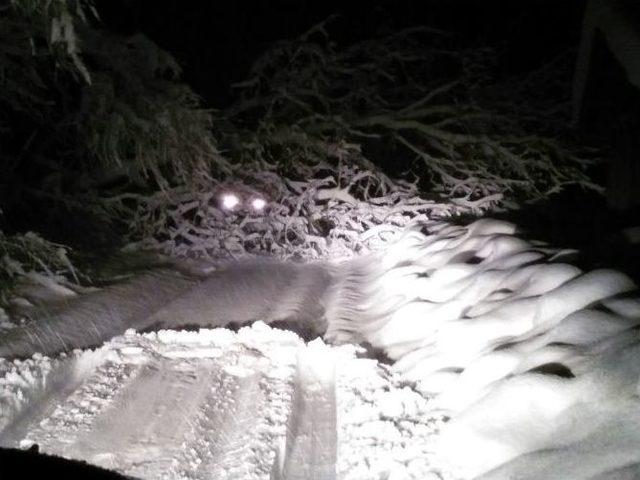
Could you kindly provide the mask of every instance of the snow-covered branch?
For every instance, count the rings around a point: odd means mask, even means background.
[[[440,216],[467,210],[465,206],[458,207],[421,199],[415,185],[405,182],[395,182],[376,171],[367,171],[357,166],[344,163],[333,165],[324,162],[314,166],[300,167],[298,174],[307,178],[291,179],[267,170],[242,177],[244,182],[261,192],[270,200],[265,212],[257,214],[246,211],[232,212],[223,211],[215,194],[216,186],[212,185],[199,193],[184,189],[160,193],[137,204],[135,211],[131,211],[131,230],[144,239],[135,246],[158,250],[170,255],[196,257],[237,258],[248,255],[268,255],[280,258],[320,259],[325,258],[338,259],[377,249],[409,225],[427,223],[431,215]],[[114,209],[119,199],[113,198]]]
[[[361,165],[401,163],[424,179],[421,186],[446,199],[454,199],[476,211],[511,202],[538,200],[571,184],[591,189],[598,189],[587,177],[586,169],[592,162],[590,156],[549,134],[550,109],[525,104],[522,90],[558,87],[551,72],[567,62],[547,64],[538,72],[515,80],[508,88],[501,82],[502,96],[497,96],[489,70],[496,55],[489,49],[454,49],[445,34],[425,29],[415,29],[341,48],[330,41],[327,24],[321,24],[300,39],[279,43],[255,63],[250,80],[240,85],[241,98],[228,112],[229,118],[255,127],[250,156],[259,162],[281,165],[291,161],[315,161],[330,152],[332,144],[342,142],[352,146],[340,156],[341,160]],[[505,103],[505,89],[517,94],[521,108]],[[391,149],[395,158],[385,158]],[[382,154],[375,151],[384,143]]]

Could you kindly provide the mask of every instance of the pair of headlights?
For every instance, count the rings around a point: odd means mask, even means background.
[[[241,208],[242,206],[253,211],[258,212],[263,211],[266,205],[266,200],[259,197],[250,198],[245,203],[240,196],[234,193],[228,192],[221,195],[220,202],[222,208],[229,211]]]

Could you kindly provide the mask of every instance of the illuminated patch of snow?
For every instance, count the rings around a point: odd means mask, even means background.
[[[640,321],[640,299],[629,295],[636,287],[630,279],[617,271],[601,270],[585,273],[572,266],[556,262],[568,253],[517,239],[505,223],[486,220],[467,227],[442,227],[420,245],[414,244],[406,262],[399,256],[393,260],[404,269],[419,264],[424,271],[415,273],[425,291],[374,323],[376,328],[363,328],[359,334],[397,360],[392,369],[415,384],[416,390],[434,396],[432,403],[452,417],[439,437],[432,465],[447,465],[458,475],[467,478],[507,479],[518,478],[608,478],[637,472],[628,465],[640,463],[640,423],[637,415],[628,413],[640,407],[637,395],[640,378],[640,340],[636,332]],[[399,402],[382,402],[394,416],[402,412]]]
[[[0,362],[0,399],[2,404],[1,445],[20,447],[38,444],[42,452],[83,460],[141,478],[220,478],[269,479],[279,461],[284,478],[378,478],[382,475],[397,475],[389,478],[427,478],[433,471],[429,461],[433,449],[434,437],[445,419],[432,411],[428,400],[374,360],[357,358],[355,346],[330,347],[317,340],[307,345],[292,332],[275,330],[259,322],[236,333],[223,329],[188,332],[164,331],[140,335],[130,331],[95,351],[78,352],[56,359],[38,356],[26,361]],[[49,385],[54,376],[56,387]]]
[[[432,224],[430,236],[411,229],[376,254],[338,265],[242,264],[194,287],[152,315],[161,325],[171,324],[180,313],[199,324],[224,321],[223,313],[292,312],[291,305],[307,304],[311,284],[328,288],[323,275],[330,271],[336,284],[327,299],[328,341],[365,341],[394,360],[390,367],[364,357],[359,346],[306,344],[293,332],[275,330],[260,322],[235,332],[222,329],[189,332],[161,331],[140,336],[131,330],[95,352],[80,352],[53,360],[42,356],[20,362],[0,361],[0,440],[11,446],[39,443],[44,451],[88,460],[144,478],[257,478],[306,477],[353,479],[470,478],[493,480],[548,478],[589,479],[632,478],[640,461],[640,336],[640,304],[630,278],[609,269],[586,272],[562,262],[567,253],[515,237],[514,225],[484,219],[467,227]],[[293,278],[304,279],[294,289],[278,289],[273,278]],[[242,287],[233,295],[224,289],[230,279]],[[318,436],[310,435],[316,424]]]

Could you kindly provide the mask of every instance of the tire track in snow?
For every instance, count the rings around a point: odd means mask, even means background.
[[[210,387],[210,381],[213,365],[205,360],[196,365],[184,360],[177,362],[161,360],[147,363],[132,380],[113,397],[112,404],[97,417],[91,429],[78,438],[69,453],[76,458],[86,458],[91,462],[107,468],[117,468],[133,476],[153,478],[163,478],[172,464],[172,459],[179,453],[182,443],[188,438],[194,418]]]
[[[320,342],[312,342],[306,350],[301,351],[298,355],[293,397],[291,410],[287,424],[287,434],[284,449],[281,448],[275,460],[272,476],[273,480],[334,480],[336,476],[337,435],[335,375],[335,359],[330,349]]]
[[[139,478],[166,479],[222,479],[265,480],[272,478],[333,480],[355,478],[386,478],[393,469],[400,468],[404,479],[424,478],[425,468],[395,458],[403,427],[388,420],[383,431],[378,428],[381,412],[375,410],[375,397],[399,391],[381,372],[375,361],[355,358],[355,346],[327,347],[321,343],[307,345],[293,332],[274,330],[262,323],[235,332],[221,329],[196,332],[162,332],[142,335],[130,334],[115,339],[97,351],[77,353],[74,359],[65,363],[70,371],[83,372],[75,383],[65,386],[71,393],[51,399],[53,407],[36,416],[24,415],[22,435],[15,438],[16,445],[38,444],[42,452],[86,461]],[[362,418],[363,404],[369,405],[368,418]],[[19,369],[29,362],[5,363]],[[30,369],[36,371],[38,361],[31,361]],[[45,367],[51,360],[41,358],[40,364]],[[386,464],[375,463],[377,457],[385,458]],[[0,390],[0,399],[12,392]],[[368,387],[354,382],[361,377]],[[105,359],[96,368],[95,358]],[[424,451],[424,447],[417,447],[417,455]],[[0,440],[7,432],[0,429]],[[381,434],[392,440],[380,439]]]
[[[71,458],[83,459],[97,465],[141,478],[246,478],[246,467],[234,475],[233,465],[247,466],[248,449],[253,431],[251,425],[259,417],[261,408],[259,382],[262,375],[247,366],[225,365],[227,361],[218,358],[223,352],[219,349],[180,349],[160,352],[141,337],[132,336],[119,346],[120,360],[97,370],[85,385],[59,404],[51,416],[32,429],[23,444],[38,443],[43,451]],[[255,356],[244,356],[243,363],[255,363]]]
[[[52,398],[54,407],[44,415],[33,417],[27,426],[27,433],[19,443],[22,447],[37,443],[41,450],[69,458],[81,458],[74,454],[74,445],[79,437],[85,433],[93,431],[93,423],[95,419],[101,412],[109,407],[119,387],[127,382],[131,377],[136,375],[137,368],[132,365],[108,362],[96,369],[93,375],[89,375],[80,382],[66,389],[67,395],[61,398]]]
[[[195,442],[188,451],[198,453],[189,464],[196,467],[192,472],[184,471],[179,473],[188,478],[249,479],[257,467],[252,448],[256,438],[255,422],[261,417],[266,399],[260,389],[261,373],[244,367],[226,367],[217,372],[216,387],[212,391],[206,407],[198,420],[198,435],[194,436]]]
[[[22,430],[27,433],[15,442],[25,446],[36,442],[43,452],[82,460],[140,478],[235,478],[239,479],[268,478],[274,455],[274,436],[283,437],[290,402],[294,355],[284,359],[280,351],[274,365],[259,351],[232,338],[237,335],[225,330],[216,340],[222,345],[209,344],[193,333],[195,344],[189,342],[189,333],[169,334],[184,338],[186,342],[157,342],[156,335],[129,335],[115,340],[102,349],[117,354],[81,382],[66,385],[68,395],[41,394],[54,406],[39,415],[29,415],[35,408],[26,408],[25,420]],[[69,378],[75,365],[94,353],[87,352],[74,361],[65,362]],[[296,337],[292,351],[303,343]],[[0,437],[6,439],[6,429]]]

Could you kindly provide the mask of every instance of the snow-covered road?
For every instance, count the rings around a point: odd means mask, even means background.
[[[326,346],[319,340],[307,344],[294,333],[256,323],[237,332],[228,329],[120,335],[98,349],[51,357],[37,355],[27,360],[0,360],[0,446],[25,447],[37,442],[42,451],[84,460],[140,478],[419,479],[537,480],[628,480],[640,478],[640,301],[635,284],[622,273],[610,270],[584,272],[570,264],[572,253],[520,238],[511,224],[483,219],[468,226],[431,224],[429,236],[412,230],[378,253],[340,266],[264,264],[239,266],[197,279],[168,270],[148,272],[124,284],[71,301],[72,308],[52,309],[51,322],[14,328],[5,335],[0,356],[37,348],[44,337],[49,348],[87,344],[130,327],[152,328],[169,324],[215,324],[300,317],[306,322],[321,314],[327,328],[325,338],[338,346]],[[386,354],[392,365],[383,365],[351,342],[365,343]]]
[[[129,332],[95,351],[78,352],[55,360],[40,356],[24,361],[0,363],[1,404],[0,425],[3,446],[26,447],[37,443],[41,452],[82,460],[138,478],[239,479],[333,479],[421,478],[426,479],[436,468],[431,460],[434,437],[443,421],[442,415],[431,411],[429,400],[408,386],[373,359],[357,358],[354,346],[330,347],[318,340],[306,345],[296,334],[257,323],[236,333],[225,329],[184,332],[164,331],[142,335]]]

